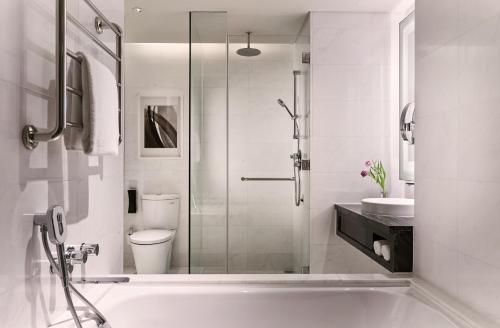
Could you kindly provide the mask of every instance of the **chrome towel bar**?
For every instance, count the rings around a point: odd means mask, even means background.
[[[295,181],[295,179],[293,178],[251,178],[241,177],[241,181],[245,182],[246,181]]]
[[[114,52],[87,28],[71,15],[67,13],[66,0],[57,0],[56,11],[56,83],[57,87],[56,96],[57,107],[56,114],[56,124],[52,129],[40,131],[34,125],[27,125],[23,128],[22,135],[22,140],[25,147],[31,150],[37,147],[39,142],[50,142],[59,139],[67,127],[74,128],[82,128],[82,124],[67,121],[67,101],[66,97],[67,93],[82,98],[83,95],[82,90],[77,89],[72,86],[67,85],[66,68],[66,55],[81,64],[82,59],[73,52],[67,49],[66,44],[66,37],[67,21],[69,21],[116,61],[116,74],[119,104],[118,114],[119,120],[119,138],[118,143],[122,143],[122,100],[123,94],[122,71],[122,30],[118,25],[108,20],[105,16],[95,5],[91,0],[83,0],[94,12],[97,16],[95,19],[95,27],[98,34],[102,33],[104,29],[109,29],[115,34],[116,48]]]

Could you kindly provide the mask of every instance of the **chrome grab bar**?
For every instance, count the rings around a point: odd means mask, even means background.
[[[122,97],[123,93],[122,74],[122,30],[118,25],[110,22],[91,0],[84,0],[97,16],[96,19],[96,29],[97,33],[101,34],[103,28],[108,28],[116,35],[116,51],[114,52],[82,24],[76,20],[73,16],[67,13],[66,0],[57,0],[56,48],[56,63],[57,91],[56,98],[57,102],[56,121],[55,127],[47,131],[40,131],[33,125],[25,125],[22,132],[22,140],[25,147],[31,150],[36,148],[39,142],[49,142],[57,140],[64,132],[67,127],[73,128],[74,127],[81,128],[83,125],[72,122],[67,122],[67,103],[66,96],[67,92],[82,98],[82,91],[67,85],[66,68],[66,55],[80,63],[83,61],[74,53],[67,49],[66,44],[67,21],[69,21],[107,53],[116,61],[116,73],[119,101],[118,111],[119,121],[119,145],[122,141]]]
[[[241,181],[245,182],[246,181],[295,181],[295,179],[293,178],[251,178],[241,177]]]

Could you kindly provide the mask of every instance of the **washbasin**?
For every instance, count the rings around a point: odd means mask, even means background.
[[[405,198],[366,198],[361,200],[362,206],[362,212],[367,214],[384,215],[388,216],[409,217],[414,217],[414,200]]]

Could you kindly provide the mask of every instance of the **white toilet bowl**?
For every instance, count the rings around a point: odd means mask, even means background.
[[[134,257],[136,270],[138,274],[159,274],[168,273],[170,263],[173,241],[175,237],[175,230],[163,230],[155,229],[153,230],[145,230],[136,232],[129,236],[130,243]]]
[[[168,273],[173,244],[178,225],[179,213],[179,194],[142,194],[142,217],[144,230],[135,232],[129,236],[129,241],[132,249],[136,270],[138,274],[157,274]]]

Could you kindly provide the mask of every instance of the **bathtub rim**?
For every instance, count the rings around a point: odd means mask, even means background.
[[[344,289],[348,288],[357,289],[375,288],[383,291],[386,287],[388,292],[404,288],[406,296],[414,298],[442,314],[460,328],[499,328],[495,322],[486,318],[450,296],[435,288],[421,279],[412,277],[408,275],[360,274],[310,274],[306,275],[296,274],[261,275],[194,275],[180,274],[178,275],[105,275],[116,277],[129,277],[131,282],[116,284],[84,284],[85,293],[99,308],[99,303],[110,293],[114,286],[123,287],[128,285],[150,287],[157,285],[168,286],[236,286],[274,288],[333,288]],[[66,327],[59,324],[65,321],[57,320],[49,327]],[[62,315],[60,320],[68,315]]]

